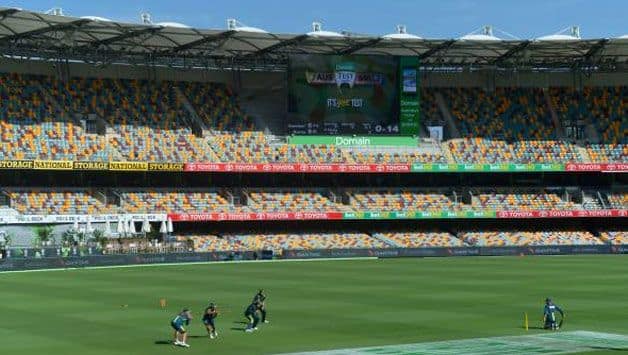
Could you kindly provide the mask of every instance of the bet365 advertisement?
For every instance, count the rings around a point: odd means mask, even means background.
[[[418,130],[418,94],[416,76],[417,65],[413,62],[405,62],[398,57],[384,56],[361,56],[295,55],[290,58],[288,74],[288,132],[298,135],[386,134],[395,135],[415,134]],[[401,128],[400,117],[403,109],[408,116],[407,108],[400,107],[402,99],[416,102],[416,131]]]

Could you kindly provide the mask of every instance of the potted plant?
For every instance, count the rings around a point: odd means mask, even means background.
[[[54,240],[54,238],[53,227],[49,225],[45,226],[37,226],[35,229],[35,234],[41,243],[42,246],[49,246]]]

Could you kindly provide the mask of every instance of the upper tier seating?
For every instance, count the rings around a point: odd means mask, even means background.
[[[55,105],[44,92],[43,81],[42,77],[28,76],[23,76],[16,74],[0,74],[0,159],[20,160],[25,159],[60,160],[107,160],[105,137],[86,133],[81,126],[68,119],[66,114],[58,110]]]
[[[132,161],[179,162],[206,161],[215,160],[203,140],[196,137],[189,128],[184,125],[183,120],[188,116],[179,97],[172,88],[172,83],[131,80],[119,80],[85,79],[75,78],[66,83],[59,83],[55,91],[59,101],[65,104],[67,110],[87,115],[94,114],[103,119],[114,128],[115,135],[111,136],[109,144],[121,154],[124,159]]]
[[[222,84],[199,82],[179,82],[179,87],[198,115],[208,128],[219,131],[225,131],[238,132],[251,130],[253,127],[253,123],[250,117],[244,113],[240,106],[236,96],[228,86]]]
[[[463,138],[469,138],[482,137],[492,139],[504,139],[508,141],[517,141],[529,139],[535,140],[554,139],[555,135],[550,113],[546,106],[542,89],[504,88],[496,88],[494,92],[487,92],[480,89],[458,88],[441,90],[446,101],[450,106],[451,113],[457,121]]]

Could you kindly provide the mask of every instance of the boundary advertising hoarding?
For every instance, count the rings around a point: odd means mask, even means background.
[[[284,259],[348,258],[361,257],[393,258],[398,257],[441,257],[464,256],[513,256],[538,255],[604,254],[628,254],[628,245],[579,245],[577,246],[533,246],[521,247],[517,246],[505,247],[444,247],[410,248],[358,249],[289,250],[284,250],[280,256]],[[162,264],[175,263],[211,262],[246,260],[254,260],[270,253],[263,251],[249,251],[245,252],[225,252],[150,254],[104,255],[96,255],[79,257],[19,258],[11,258],[0,260],[0,272],[24,270],[77,268],[128,265]]]

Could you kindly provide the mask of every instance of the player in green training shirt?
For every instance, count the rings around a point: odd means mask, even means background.
[[[564,317],[564,313],[562,309],[558,306],[554,304],[550,298],[547,298],[545,304],[543,314],[544,329],[559,330],[559,325],[557,322],[556,312],[560,313],[561,317],[561,324]]]
[[[187,338],[187,332],[184,326],[188,326],[192,317],[191,312],[187,309],[183,309],[176,317],[171,320],[171,326],[174,330],[174,339],[173,344],[177,346],[190,347],[186,342]]]

